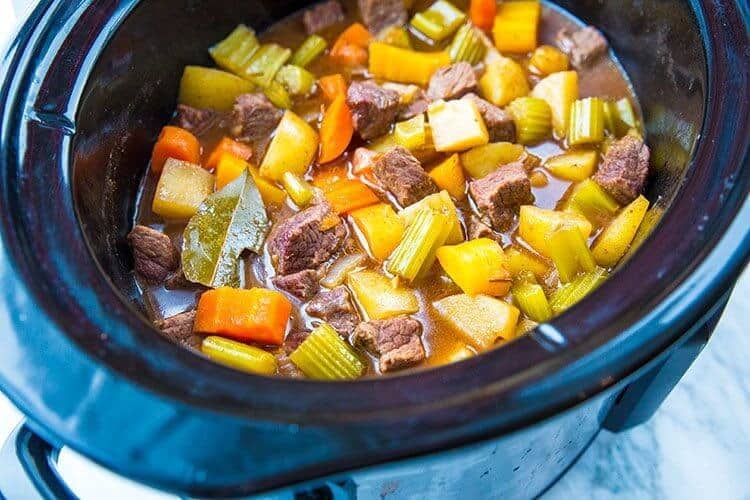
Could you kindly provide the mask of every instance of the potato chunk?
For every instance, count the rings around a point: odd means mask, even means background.
[[[165,164],[157,187],[152,206],[153,212],[166,219],[175,220],[187,220],[195,214],[202,203],[214,190],[215,177],[198,165],[169,158]]]
[[[433,306],[441,317],[456,330],[463,335],[468,342],[483,350],[490,349],[499,339],[510,340],[516,336],[516,327],[520,313],[516,307],[497,299],[483,295],[471,296],[463,294],[446,297],[433,303]]]
[[[428,109],[428,113],[435,150],[439,152],[453,152],[462,151],[489,143],[489,134],[480,112],[475,102],[468,100],[438,101],[431,104]]]

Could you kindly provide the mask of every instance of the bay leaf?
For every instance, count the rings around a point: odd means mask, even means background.
[[[225,286],[238,288],[241,284],[239,264],[241,254],[247,250],[260,253],[270,226],[269,220],[259,192],[249,172],[245,171],[235,180],[206,199],[199,208],[197,214],[191,218],[184,232],[182,255],[182,268],[187,280],[209,287],[216,288]]]

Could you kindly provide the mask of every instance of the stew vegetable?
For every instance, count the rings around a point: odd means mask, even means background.
[[[533,1],[405,2],[395,0],[328,1],[292,15],[260,35],[243,23],[208,50],[217,67],[188,66],[183,73],[175,119],[160,132],[145,179],[135,227],[129,235],[137,277],[154,324],[164,335],[222,364],[252,373],[327,380],[345,380],[458,361],[504,344],[574,305],[597,288],[629,251],[650,206],[644,194],[650,167],[636,100],[624,74],[608,54],[607,40],[595,27],[578,27],[568,18]]]

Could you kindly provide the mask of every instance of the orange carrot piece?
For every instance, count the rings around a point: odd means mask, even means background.
[[[339,95],[346,95],[347,91],[347,84],[345,78],[340,74],[334,74],[319,78],[318,84],[328,101],[332,101]]]
[[[217,167],[223,154],[227,153],[246,161],[252,157],[253,151],[250,146],[236,141],[228,137],[221,138],[221,140],[209,156],[207,161],[205,167],[209,169],[213,169]]]
[[[369,206],[381,202],[371,188],[359,181],[351,179],[344,179],[330,185],[329,188],[324,190],[325,197],[337,214],[344,215],[355,210]]]
[[[340,94],[334,100],[325,113],[320,126],[320,147],[319,164],[327,163],[341,156],[346,150],[353,136],[354,130],[352,115],[346,101],[346,95]]]
[[[259,288],[248,289],[235,289],[226,287],[204,292],[199,301],[195,318],[194,330],[199,333],[217,335],[245,342],[251,342],[267,345],[282,345],[293,306],[281,292]]]
[[[152,171],[157,174],[161,173],[163,167],[166,161],[170,158],[185,161],[196,164],[200,164],[201,148],[199,141],[195,136],[186,130],[178,127],[170,126],[165,126],[162,130],[152,152]]]
[[[314,186],[324,191],[331,189],[331,187],[340,181],[348,179],[348,172],[347,167],[343,162],[325,166],[324,170],[317,171],[315,174],[312,182]]]
[[[470,7],[470,16],[473,24],[483,30],[488,31],[492,29],[497,10],[497,0],[471,0]]]
[[[363,65],[367,62],[368,56],[368,52],[367,47],[373,37],[366,28],[360,23],[354,23],[341,34],[334,44],[330,52],[330,57],[341,63],[349,65]]]

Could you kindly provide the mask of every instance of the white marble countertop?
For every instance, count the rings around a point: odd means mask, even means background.
[[[545,495],[544,500],[567,500],[573,498],[588,498],[596,500],[672,499],[689,500],[695,499],[750,500],[750,350],[750,336],[744,323],[750,312],[750,270],[742,278],[714,335],[707,347],[655,416],[646,424],[618,436],[604,431],[569,473]],[[61,469],[70,486],[82,499],[144,499],[169,497],[117,477],[72,453],[64,453],[61,458]],[[0,47],[5,41],[28,0],[0,0]],[[0,442],[19,422],[23,416],[0,394]]]

